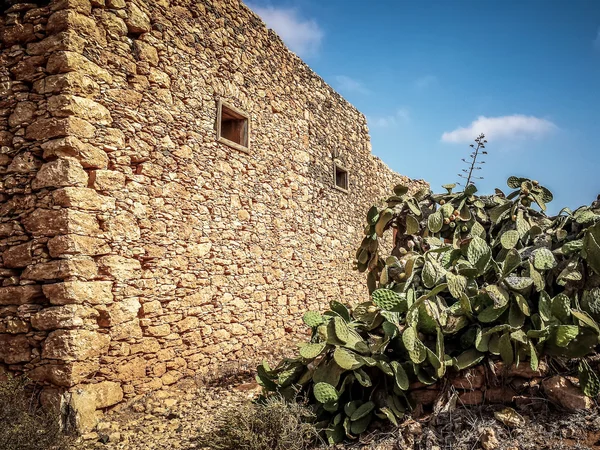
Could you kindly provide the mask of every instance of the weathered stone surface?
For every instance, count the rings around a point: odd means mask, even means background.
[[[23,152],[16,155],[6,169],[6,173],[14,173],[27,174],[35,172],[40,168],[42,164],[32,153],[28,152]]]
[[[66,259],[37,264],[29,266],[24,270],[21,276],[22,280],[47,281],[75,278],[88,280],[96,277],[98,273],[98,268],[94,260],[90,259],[79,258],[77,259]]]
[[[127,9],[127,16],[125,22],[130,33],[138,34],[147,32],[151,31],[150,19],[147,14],[140,9],[135,3],[130,3]]]
[[[89,0],[56,0],[50,3],[50,7],[52,11],[56,11],[66,9],[71,9],[78,12],[86,15],[90,15],[92,10],[92,5]]]
[[[415,390],[410,392],[410,397],[417,403],[415,404],[430,405],[436,401],[440,394],[440,390],[424,389]]]
[[[118,171],[104,170],[95,170],[90,173],[89,182],[89,186],[100,191],[109,191],[122,189],[125,185],[126,178],[124,174]]]
[[[32,242],[26,242],[26,243],[14,246],[9,248],[2,253],[2,261],[5,267],[12,268],[20,268],[25,267],[32,263]]]
[[[99,257],[97,261],[101,273],[107,274],[119,280],[127,280],[139,277],[141,273],[141,263],[137,260],[115,255]]]
[[[130,361],[116,366],[117,378],[121,381],[130,381],[142,378],[144,378],[146,374],[146,368],[147,362],[142,358],[138,357]]]
[[[72,136],[57,139],[46,142],[41,145],[44,151],[43,157],[47,160],[53,160],[62,157],[72,157],[78,159],[83,168],[106,168],[108,164],[108,156],[104,151],[93,146],[87,143],[84,143],[77,138]]]
[[[96,406],[95,402],[96,398],[95,394],[86,390],[80,389],[75,389],[70,393],[69,408],[73,413],[72,421],[74,421],[74,425],[78,432],[83,434],[89,432],[98,424],[100,417],[96,412]]]
[[[101,44],[105,43],[105,39],[96,24],[96,21],[92,18],[80,13],[73,9],[65,9],[56,12],[49,17],[46,28],[46,32],[54,34],[62,32],[76,32],[79,36],[83,36],[94,41]]]
[[[100,314],[93,308],[86,307],[79,305],[65,305],[46,308],[31,317],[31,325],[35,328],[39,330],[73,329],[82,327],[90,321],[86,319],[96,319]]]
[[[512,403],[513,399],[517,394],[513,388],[509,386],[504,386],[500,387],[491,387],[485,390],[485,401],[488,403],[492,403],[503,404]]]
[[[80,383],[88,377],[98,371],[100,366],[98,360],[89,360],[87,361],[76,361],[59,364],[47,364],[37,367],[28,373],[28,377],[32,380],[41,382],[46,381],[58,386],[70,387]]]
[[[105,125],[109,125],[112,121],[110,114],[107,108],[96,102],[90,99],[69,94],[52,96],[48,101],[48,108],[51,114],[56,117],[63,117],[76,116],[80,118],[85,119],[97,124]]]
[[[12,26],[3,27],[0,31],[0,42],[2,42],[8,46],[16,44],[23,44],[35,41],[36,37],[34,32],[34,28],[33,24],[27,23],[23,24],[21,23],[17,23]]]
[[[73,281],[68,282],[43,285],[43,293],[49,300],[51,304],[57,305],[78,304],[87,303],[93,305],[101,305],[111,303],[113,299],[112,288],[112,282],[108,281],[95,281],[91,282]]]
[[[114,210],[115,206],[115,199],[110,197],[100,195],[95,190],[87,188],[76,188],[68,187],[53,191],[52,195],[54,203],[59,206],[67,207],[71,207],[79,209],[94,211],[107,211]]]
[[[70,255],[101,255],[110,253],[110,248],[103,239],[94,237],[69,234],[70,235],[56,236],[48,241],[48,247],[50,255],[55,258],[67,257]]]
[[[57,210],[37,209],[28,216],[22,220],[23,225],[27,231],[35,236],[52,236],[70,233],[86,235],[95,235],[99,233],[100,229],[97,220],[93,215],[79,211],[64,209]]]
[[[88,330],[57,330],[49,334],[43,345],[42,356],[45,359],[56,359],[64,361],[83,360],[96,357],[106,352],[111,338],[108,335]]]
[[[458,389],[466,389],[471,390],[480,389],[483,385],[485,381],[485,372],[482,366],[478,366],[473,368],[462,371],[453,378],[451,382],[452,386]]]
[[[122,401],[124,395],[120,383],[108,381],[98,383],[82,385],[77,387],[77,388],[92,394],[95,400],[94,402],[96,409],[106,408],[114,405]]]
[[[23,362],[28,362],[31,358],[31,347],[27,338],[25,335],[20,335],[0,334],[0,361],[9,364],[15,364]]]
[[[134,240],[138,240],[141,235],[139,227],[137,224],[137,220],[133,214],[123,212],[112,217],[108,220],[104,222],[103,228],[113,241]]]
[[[25,126],[31,124],[34,117],[38,106],[34,103],[29,101],[23,101],[18,103],[17,103],[12,114],[9,116],[8,121],[9,126],[14,127]]]
[[[580,388],[579,388],[566,378],[558,375],[544,380],[542,384],[544,391],[549,398],[566,409],[573,411],[580,410],[584,410],[592,408],[594,404],[593,400],[585,395]]]
[[[32,140],[44,140],[72,135],[77,137],[90,138],[94,136],[95,132],[95,127],[85,120],[75,117],[69,117],[65,118],[51,118],[39,119],[26,128],[26,138]]]
[[[27,53],[31,55],[42,55],[53,52],[60,51],[71,51],[81,53],[85,47],[85,40],[74,31],[65,31],[50,36],[39,42],[33,42],[27,45]]]
[[[99,85],[86,73],[79,71],[49,76],[39,80],[34,83],[34,90],[40,94],[73,94],[81,96],[91,96],[97,94],[100,89]]]
[[[24,285],[22,286],[14,286],[0,287],[0,305],[19,305],[32,303],[36,303],[36,300],[43,298],[42,287],[38,285]]]
[[[137,40],[134,43],[134,50],[138,60],[147,62],[155,67],[159,62],[159,57],[156,48],[149,44],[143,41]]]
[[[111,326],[130,321],[137,318],[141,305],[137,298],[131,298],[129,299],[124,299],[109,306],[107,310],[107,322],[105,326]]]
[[[24,58],[11,68],[10,70],[16,80],[28,82],[30,83],[44,76],[43,69],[43,65],[47,59],[43,56],[31,56]]]
[[[41,189],[50,187],[54,188],[70,186],[77,187],[85,187],[88,183],[88,176],[78,160],[71,158],[61,158],[59,159],[45,163],[40,169],[32,183],[32,189]]]
[[[109,72],[91,61],[79,53],[71,52],[55,52],[49,57],[46,69],[49,73],[54,74],[65,73],[79,71],[83,72],[94,80],[106,83],[112,83],[112,77]]]
[[[464,405],[478,405],[482,404],[484,399],[484,395],[482,391],[478,390],[469,391],[460,393],[459,396],[458,401]]]

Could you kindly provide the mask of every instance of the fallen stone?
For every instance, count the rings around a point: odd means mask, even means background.
[[[586,396],[579,387],[575,386],[571,381],[564,377],[558,375],[544,380],[543,379],[542,386],[547,396],[554,402],[568,410],[574,411],[581,410],[586,410],[592,408],[594,404],[593,400]]]

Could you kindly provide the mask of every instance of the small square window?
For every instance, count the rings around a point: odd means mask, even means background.
[[[349,184],[348,179],[348,170],[341,166],[336,163],[334,166],[334,187],[344,192],[348,192],[348,188]]]
[[[248,115],[242,111],[232,106],[226,104],[219,100],[217,108],[217,141],[239,150],[249,152],[249,139],[250,127]]]

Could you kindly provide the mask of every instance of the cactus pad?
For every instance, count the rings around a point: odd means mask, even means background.
[[[313,390],[314,395],[317,401],[324,404],[337,401],[339,397],[339,394],[335,387],[327,383],[319,382],[314,385]]]

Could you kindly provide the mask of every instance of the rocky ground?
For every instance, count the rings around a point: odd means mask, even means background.
[[[346,449],[397,450],[403,449],[424,450],[523,450],[600,449],[600,412],[596,409],[580,413],[571,414],[558,410],[547,401],[542,401],[543,406],[532,410],[520,410],[521,418],[508,427],[493,415],[504,407],[498,406],[467,407],[459,405],[437,415],[423,414],[419,418],[409,419],[398,429],[380,429],[362,437],[361,441],[337,447]],[[254,397],[260,391],[249,373],[212,380],[185,380],[167,390],[162,390],[134,400],[105,415],[96,432],[85,435],[76,446],[76,450],[143,450],[162,449],[185,450],[200,449],[196,441],[198,434],[211,430],[211,418],[218,409],[238,405]]]

